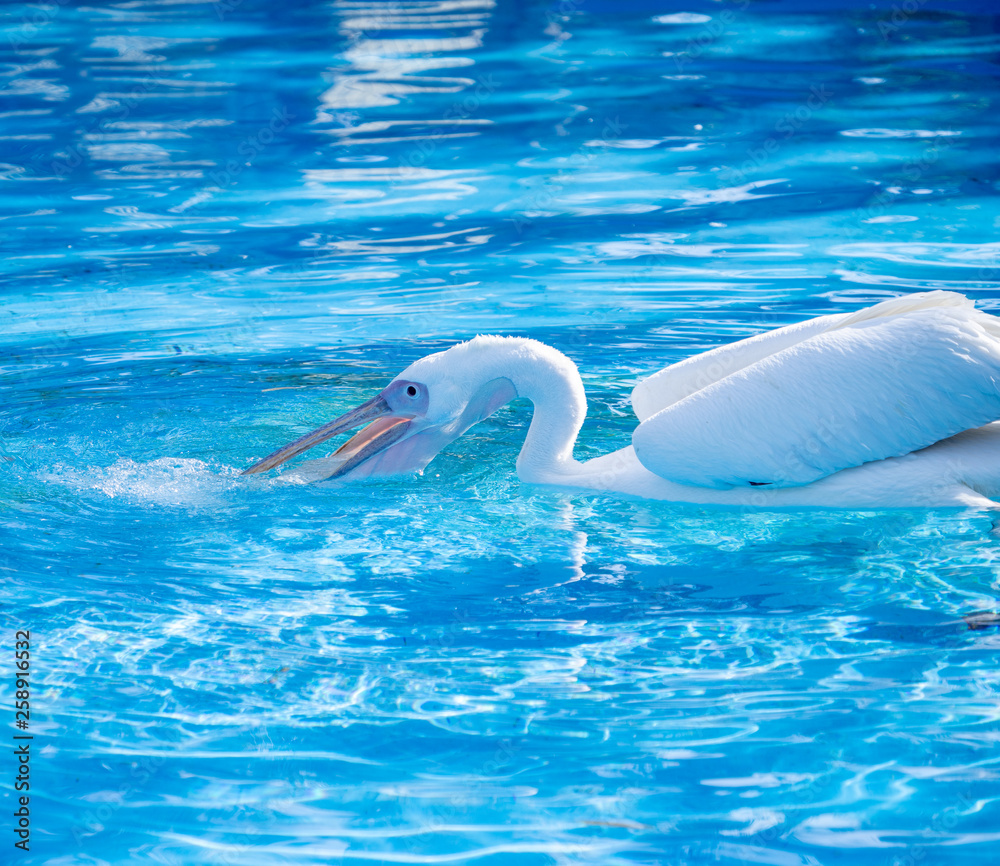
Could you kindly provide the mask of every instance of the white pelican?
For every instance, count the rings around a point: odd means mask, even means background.
[[[972,301],[956,293],[936,291],[895,298],[851,314],[828,315],[751,337],[671,365],[636,385],[631,402],[640,422],[627,448],[582,463],[573,458],[573,446],[586,414],[585,392],[576,366],[562,353],[532,339],[483,335],[412,363],[375,398],[254,464],[245,474],[268,470],[337,434],[370,422],[323,464],[325,478],[388,475],[422,470],[443,447],[517,396],[533,402],[534,414],[515,467],[521,481],[614,492],[677,502],[754,506],[919,507],[958,506],[1000,509],[1000,323],[999,319],[975,309]]]

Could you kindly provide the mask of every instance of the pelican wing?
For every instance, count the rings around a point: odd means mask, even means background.
[[[853,314],[823,317],[741,341],[669,367],[640,384],[633,393],[633,405],[642,421],[632,439],[641,464],[657,475],[677,483],[716,488],[762,484],[778,487],[804,485],[845,468],[914,451],[962,431],[1000,419],[1000,320],[975,310],[971,301],[955,293],[931,292],[894,299]]]
[[[663,409],[752,364],[818,334],[841,327],[881,318],[896,317],[915,310],[945,307],[973,308],[973,303],[961,294],[951,292],[934,291],[895,298],[853,313],[822,316],[770,331],[708,351],[669,366],[645,379],[634,388],[631,397],[633,408],[639,420],[644,421]]]

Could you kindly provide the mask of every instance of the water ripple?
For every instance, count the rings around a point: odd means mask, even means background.
[[[520,333],[555,345],[581,366],[591,409],[576,454],[588,457],[626,445],[635,424],[627,396],[638,379],[693,353],[812,316],[843,312],[912,290],[966,291],[986,310],[999,308],[994,19],[967,3],[919,6],[901,17],[885,7],[720,3],[671,9],[594,0],[537,5],[481,0],[343,0],[322,4],[139,0],[102,5],[5,5],[0,57],[4,255],[0,353],[0,581],[10,622],[32,628],[37,862],[302,863],[342,861],[568,864],[737,862],[876,866],[916,859],[982,864],[996,845],[998,707],[997,548],[988,517],[956,511],[762,512],[683,506],[521,485],[513,466],[532,410],[516,400],[447,448],[422,476],[360,483],[305,483],[324,468],[322,449],[279,478],[239,475],[262,455],[372,397],[412,361],[480,332]]]

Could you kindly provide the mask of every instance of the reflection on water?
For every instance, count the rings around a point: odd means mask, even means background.
[[[996,16],[987,9],[928,0],[911,11],[834,4],[553,2],[410,0],[319,2],[128,0],[0,7],[1,407],[0,579],[10,619],[38,631],[34,863],[302,863],[361,862],[906,864],[987,862],[996,840],[997,550],[987,517],[949,512],[739,512],[521,487],[512,469],[530,407],[516,401],[454,443],[418,478],[321,487],[237,474],[256,457],[371,397],[412,360],[478,332],[525,333],[559,346],[581,365],[591,405],[580,457],[621,448],[635,424],[626,397],[636,379],[702,349],[818,314],[854,309],[900,292],[949,287],[995,310],[1000,296],[995,103]]]
[[[338,31],[348,46],[340,55],[348,65],[346,69],[333,68],[334,84],[321,95],[317,123],[328,123],[343,117],[342,110],[396,105],[414,94],[456,94],[475,84],[474,79],[436,73],[475,65],[475,60],[465,55],[481,49],[495,3],[491,0],[462,0],[458,2],[428,2],[386,3],[334,3],[335,13],[340,16]],[[448,116],[432,122],[446,125],[457,122]],[[430,38],[421,34],[435,30],[440,34]]]
[[[650,310],[710,297],[714,326],[756,319],[762,294],[796,316],[844,309],[893,291],[944,287],[974,293],[986,303],[998,283],[992,143],[996,134],[986,83],[960,59],[992,45],[982,17],[921,12],[906,19],[906,39],[883,38],[877,11],[851,25],[823,15],[753,10],[739,4],[650,15],[639,7],[568,4],[525,12],[483,0],[306,4],[283,10],[248,0],[209,4],[126,3],[103,7],[51,7],[36,25],[25,7],[7,6],[2,169],[10,182],[4,208],[17,239],[3,262],[10,286],[89,287],[69,306],[53,294],[39,323],[9,322],[15,334],[52,340],[66,313],[124,331],[136,323],[93,295],[127,291],[143,297],[141,332],[150,351],[163,348],[164,307],[202,324],[190,337],[203,351],[230,344],[223,335],[247,324],[247,300],[282,299],[254,308],[247,345],[296,346],[394,338],[401,306],[347,325],[333,310],[363,306],[371,279],[384,279],[389,294],[420,297],[418,332],[451,338],[481,330],[588,328],[629,323],[660,364],[663,342],[647,331]],[[796,264],[760,267],[765,250],[795,252]],[[290,298],[286,286],[308,280],[310,292]],[[696,256],[688,268],[674,257]]]

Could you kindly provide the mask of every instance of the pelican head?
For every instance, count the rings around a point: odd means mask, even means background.
[[[403,371],[379,394],[352,410],[276,451],[246,470],[243,474],[253,474],[273,468],[340,433],[367,424],[334,453],[343,460],[327,478],[392,475],[422,470],[443,448],[473,426],[519,395],[513,383],[507,376],[497,374],[497,355],[517,344],[531,344],[546,349],[542,344],[522,339],[481,336],[416,361]]]

